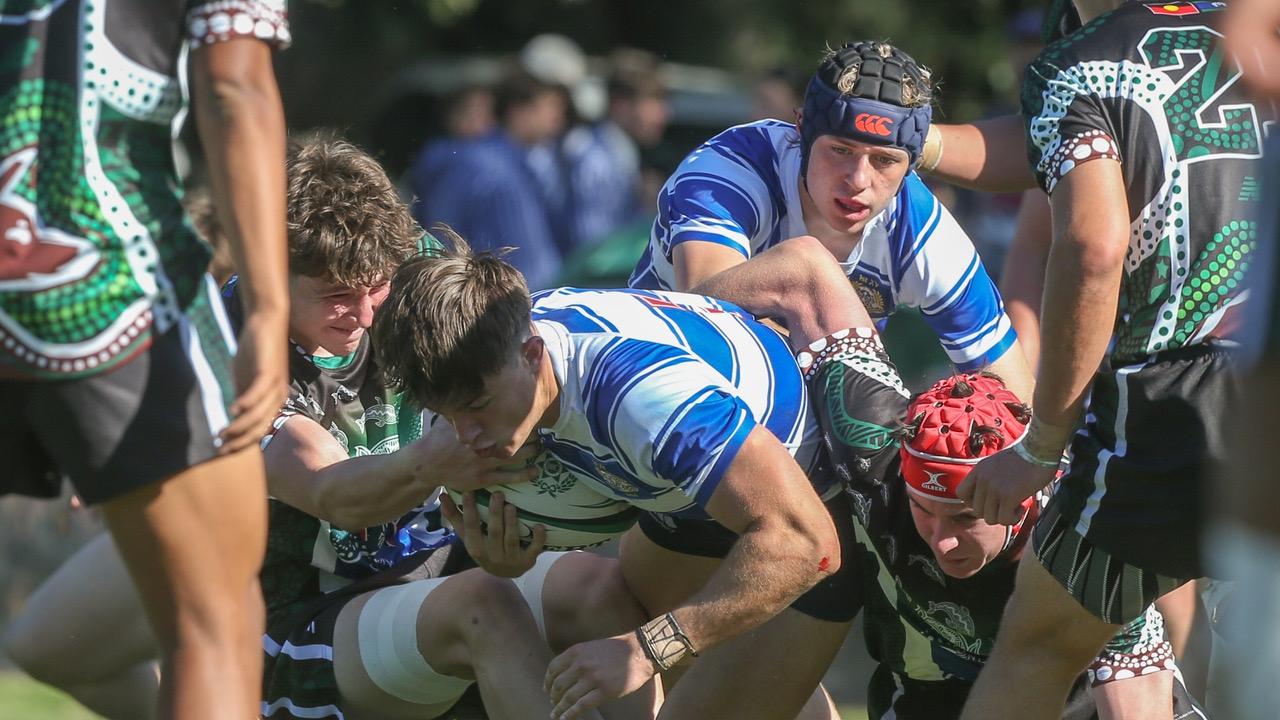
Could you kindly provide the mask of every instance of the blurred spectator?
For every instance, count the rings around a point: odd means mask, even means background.
[[[775,68],[762,75],[756,80],[752,90],[752,120],[776,119],[788,122],[795,122],[797,113],[802,103],[804,84],[808,77],[797,76],[783,68]]]
[[[523,272],[533,290],[549,286],[558,271],[561,257],[555,241],[548,208],[528,159],[529,150],[558,136],[564,130],[566,113],[562,96],[556,87],[520,72],[512,73],[496,90],[496,108],[500,127],[484,137],[472,139],[447,138],[430,143],[419,155],[410,173],[410,185],[415,196],[414,215],[423,226],[441,222],[451,225],[478,249],[490,250],[508,246],[516,248],[508,259]]]
[[[480,85],[468,85],[454,92],[449,99],[445,119],[446,133],[453,138],[464,139],[478,138],[493,132],[497,124],[495,113],[495,99],[492,91],[487,87]]]
[[[562,150],[568,172],[570,196],[569,203],[568,243],[565,252],[593,246],[617,230],[643,219],[654,210],[656,194],[645,202],[641,154],[642,148],[651,148],[661,141],[669,116],[666,88],[659,75],[659,60],[649,52],[628,49],[615,52],[611,59],[612,67],[608,81],[608,101],[606,117],[598,123],[576,127],[564,139]]]

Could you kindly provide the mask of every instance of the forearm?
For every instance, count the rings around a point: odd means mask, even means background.
[[[803,236],[788,240],[744,262],[721,272],[699,284],[693,291],[732,302],[758,317],[776,318],[784,321],[789,331],[792,345],[798,349],[834,331],[852,327],[870,327],[872,322],[840,266],[816,238]]]
[[[930,174],[935,178],[973,189],[995,192],[1013,192],[1035,187],[1035,178],[1026,160],[1023,119],[1018,115],[1008,115],[966,124],[935,124],[941,139],[941,156],[936,167]]]
[[[424,502],[435,488],[415,481],[413,468],[406,453],[398,452],[384,455],[373,455],[351,458],[315,471],[311,484],[308,512],[342,529],[354,530],[378,525],[395,520],[411,509]]]
[[[1002,379],[1007,387],[1025,403],[1030,403],[1035,387],[1035,378],[1019,338],[998,358],[989,365],[988,370]]]
[[[702,651],[763,624],[826,576],[838,570],[840,561],[838,545],[824,546],[817,540],[778,519],[760,522],[741,535],[702,589],[672,613],[698,650]]]
[[[1107,262],[1094,254],[1104,251],[1093,243],[1076,239],[1056,243],[1050,255],[1042,314],[1041,360],[1033,406],[1037,427],[1037,447],[1029,448],[1037,456],[1048,457],[1062,450],[1079,419],[1087,391],[1103,359],[1112,334],[1117,309],[1122,269],[1121,262]]]
[[[255,40],[236,40],[199,49],[193,56],[193,87],[196,121],[209,166],[211,191],[218,215],[229,242],[236,269],[244,281],[239,284],[243,300],[251,313],[282,314],[288,308],[284,153],[286,132],[282,106],[272,71],[269,48]],[[245,43],[228,56],[229,48],[221,46]]]

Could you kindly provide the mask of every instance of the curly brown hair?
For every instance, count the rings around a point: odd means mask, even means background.
[[[394,274],[388,296],[377,313],[372,330],[373,343],[386,377],[407,390],[419,405],[441,412],[465,406],[481,395],[486,378],[502,370],[530,334],[531,297],[523,275],[498,255],[490,252],[474,252],[459,235],[444,225],[432,226],[432,235],[441,241],[441,248],[427,250],[405,261]]]
[[[290,141],[287,157],[288,248],[291,273],[324,279],[351,288],[372,287],[386,281],[402,261],[414,253],[423,234],[379,163],[353,144],[326,134],[317,134]]]

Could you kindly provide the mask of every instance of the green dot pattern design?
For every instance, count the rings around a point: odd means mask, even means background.
[[[1188,343],[1205,319],[1225,306],[1228,300],[1237,295],[1249,264],[1249,260],[1256,241],[1256,223],[1239,220],[1231,222],[1220,229],[1202,252],[1196,265],[1192,267],[1179,295],[1178,320],[1173,336],[1174,342],[1179,345]]]
[[[0,310],[42,342],[58,344],[77,343],[97,336],[122,314],[127,306],[143,295],[110,227],[104,219],[96,197],[84,173],[75,90],[67,85],[41,79],[23,81],[6,96],[0,96],[0,107],[8,110],[0,120],[0,155],[6,156],[36,144],[42,148],[37,162],[19,182],[14,191],[37,208],[42,224],[89,240],[102,254],[102,262],[83,280],[36,292],[0,292]]]

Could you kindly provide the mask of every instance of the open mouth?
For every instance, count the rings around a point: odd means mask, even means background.
[[[840,198],[835,198],[834,202],[842,216],[852,221],[857,221],[863,219],[869,215],[870,210],[870,206],[866,204],[852,199]]]

